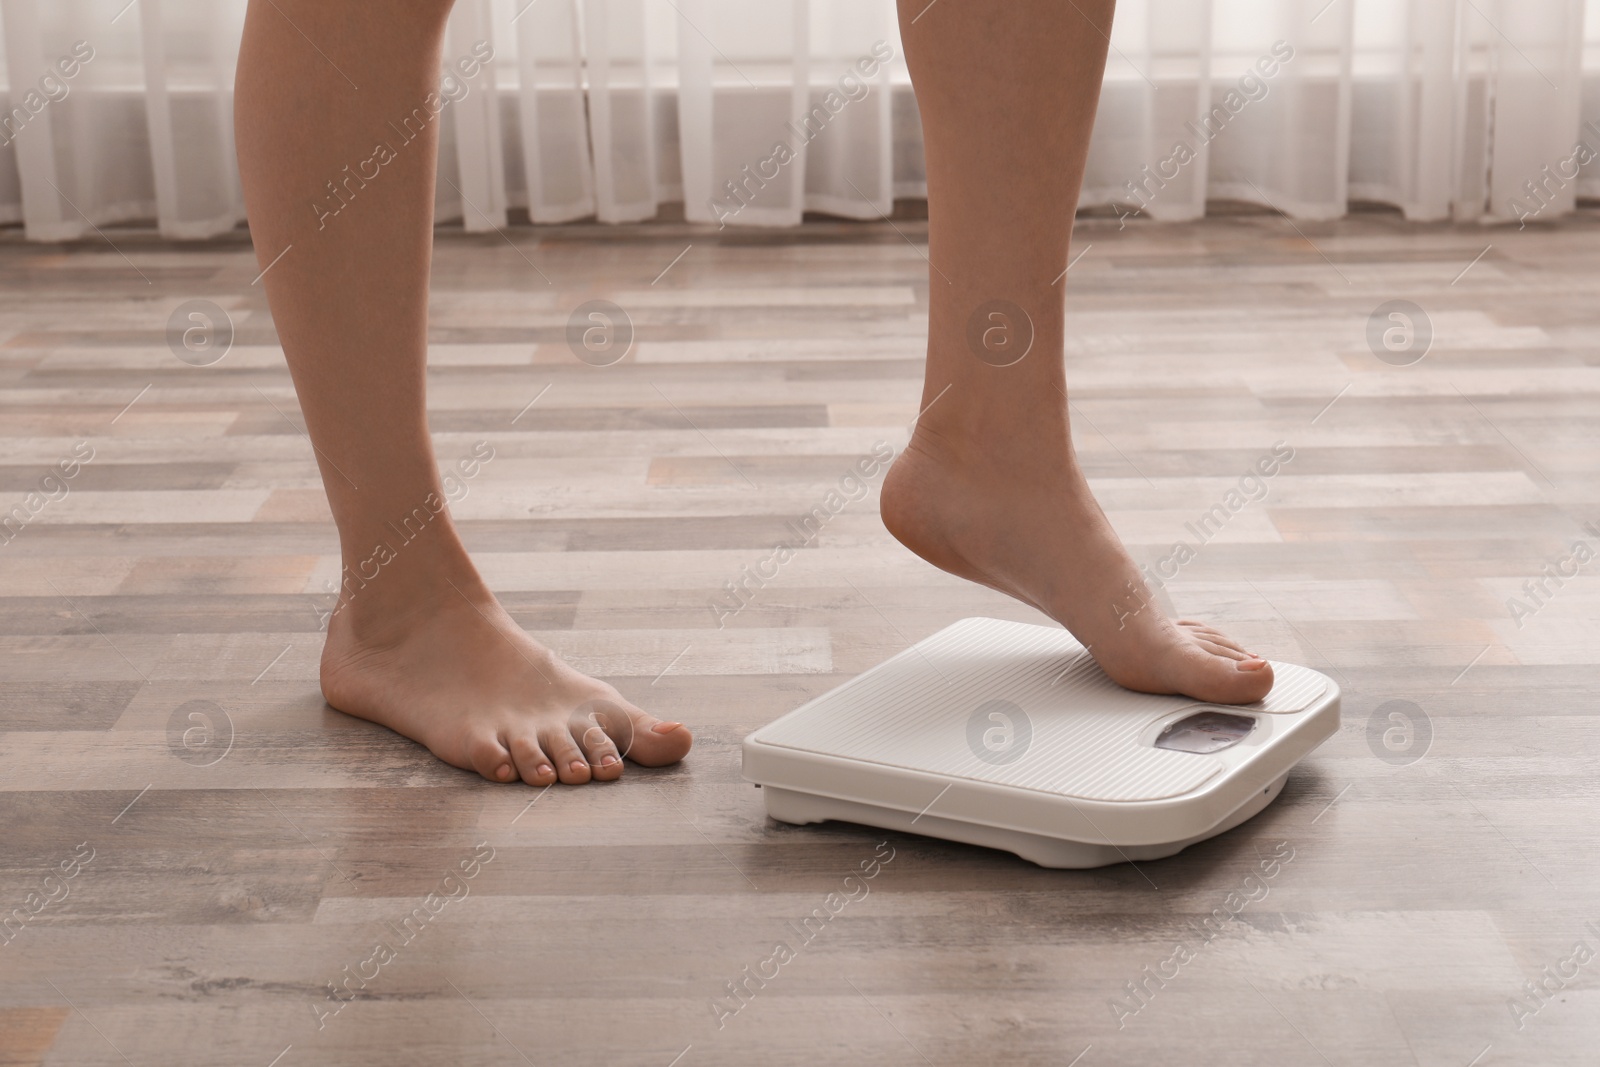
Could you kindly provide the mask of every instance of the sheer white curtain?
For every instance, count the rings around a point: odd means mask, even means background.
[[[1353,199],[1391,203],[1412,219],[1550,220],[1573,208],[1576,196],[1600,196],[1600,0],[1122,0],[1111,32],[1112,48],[1081,206],[1109,205],[1156,219],[1194,219],[1218,198],[1254,201],[1306,219],[1339,217]],[[449,31],[438,215],[477,231],[505,225],[511,208],[525,208],[535,222],[646,220],[679,200],[688,219],[728,226],[792,226],[808,211],[868,219],[925,192],[918,125],[890,0],[458,0]],[[0,119],[0,222],[22,223],[31,240],[71,240],[113,223],[153,219],[169,238],[200,238],[231,229],[244,217],[233,160],[231,85],[245,0],[0,0],[0,56],[9,112]]]
[[[1207,199],[1235,199],[1270,205],[1295,217],[1330,218],[1345,214],[1352,199],[1389,203],[1416,220],[1553,218],[1573,208],[1576,195],[1600,196],[1600,144],[1600,2],[1577,0],[1148,0],[1120,4],[1082,203],[1119,200],[1155,218],[1180,219],[1202,216]]]

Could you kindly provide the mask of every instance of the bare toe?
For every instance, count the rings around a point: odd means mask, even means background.
[[[480,733],[472,736],[465,742],[466,758],[472,768],[485,778],[497,782],[510,782],[516,775],[512,755],[494,734]]]
[[[560,781],[565,784],[583,784],[591,779],[591,766],[573,737],[566,722],[559,725],[546,727],[539,737],[541,747],[550,757]]]
[[[602,722],[602,711],[592,704],[576,711],[571,718],[570,732],[583,752],[585,760],[589,764],[591,776],[597,780],[614,780],[622,775],[624,768],[618,748]],[[607,722],[617,720],[626,721],[626,716],[611,713],[604,716]]]
[[[1247,704],[1262,699],[1270,692],[1274,679],[1271,665],[1260,659],[1234,659],[1206,649],[1197,643],[1187,658],[1191,665],[1186,672],[1190,680],[1183,690],[1199,699],[1222,704]]]
[[[558,780],[553,764],[532,734],[519,734],[512,737],[509,746],[521,779],[529,785],[547,786]]]
[[[1248,657],[1253,655],[1235,640],[1219,630],[1204,624],[1184,620],[1179,623],[1197,637],[1239,652]]]
[[[1236,647],[1224,644],[1208,637],[1196,637],[1196,643],[1213,654],[1238,661],[1247,660],[1253,658],[1249,655]]]
[[[656,767],[676,763],[685,757],[693,744],[692,732],[682,723],[658,719],[632,704],[623,701],[616,705],[615,711],[626,718],[626,741],[611,726],[612,719],[607,718],[608,728],[624,756],[643,766]]]

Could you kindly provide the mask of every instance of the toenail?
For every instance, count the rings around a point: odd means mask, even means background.
[[[512,768],[508,765],[502,765],[496,772],[496,777],[502,780],[508,780],[512,773]]]
[[[612,765],[618,763],[619,759],[616,755],[608,753],[601,758],[600,763],[602,767]]]
[[[1242,670],[1251,671],[1259,670],[1266,665],[1266,660],[1258,658],[1255,658],[1238,662],[1238,669]]]
[[[679,722],[667,722],[657,722],[651,729],[658,734],[665,734],[680,727],[683,724]]]
[[[587,770],[588,766],[586,762],[581,760],[572,760],[569,765],[569,769],[575,773],[581,773]]]
[[[553,768],[547,763],[540,763],[536,769],[536,777],[543,777],[553,773]]]

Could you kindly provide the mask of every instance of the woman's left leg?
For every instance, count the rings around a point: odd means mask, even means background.
[[[442,760],[498,781],[578,783],[620,776],[622,754],[648,766],[671,763],[685,756],[693,739],[683,725],[660,721],[628,702],[610,685],[580,674],[526,634],[501,607],[471,562],[449,515],[424,413],[427,311],[438,122],[427,98],[437,89],[448,0],[255,0],[249,6],[237,71],[235,115],[240,170],[262,278],[339,531],[344,578],[321,662],[322,689],[329,705],[420,741]],[[344,204],[333,214],[328,183],[334,183]]]

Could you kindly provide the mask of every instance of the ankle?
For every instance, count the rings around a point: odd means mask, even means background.
[[[935,416],[931,411],[920,418],[904,451],[951,472],[969,472],[986,480],[1021,478],[1031,481],[1077,474],[1077,461],[1064,411],[1059,417],[1045,409],[1038,412],[1037,417],[1019,417],[991,407],[954,407]]]
[[[447,523],[407,539],[403,532],[387,531],[388,536],[370,535],[344,539],[337,595],[331,618],[339,619],[342,629],[353,636],[370,637],[407,630],[417,620],[464,603],[481,606],[494,600],[456,533]]]

